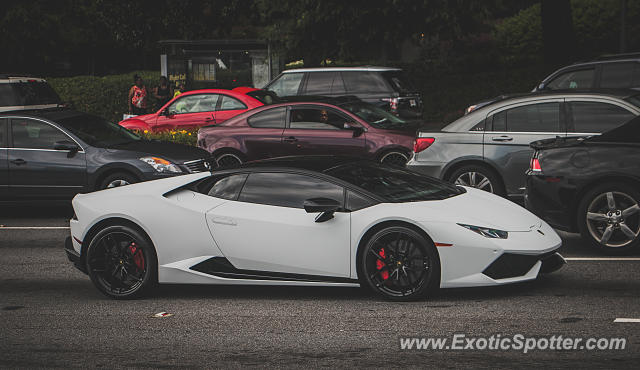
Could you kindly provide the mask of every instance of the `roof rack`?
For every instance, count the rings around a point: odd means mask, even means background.
[[[611,54],[607,54],[599,56],[593,59],[593,61],[615,60],[618,59],[629,59],[640,58],[640,52],[633,52],[631,53]]]

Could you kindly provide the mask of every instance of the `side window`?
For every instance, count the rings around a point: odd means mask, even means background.
[[[243,103],[237,99],[234,98],[226,95],[221,95],[221,103],[219,111],[220,110],[240,110],[247,109],[247,106]]]
[[[492,127],[491,131],[502,132],[502,131],[506,131],[506,111],[501,111],[501,112],[494,114],[491,119],[492,119]]]
[[[169,112],[172,114],[197,113],[202,112],[214,112],[219,96],[218,94],[198,94],[196,95],[188,95],[178,99],[168,107]]]
[[[273,83],[266,89],[272,91],[281,97],[288,96],[293,96],[297,95],[298,91],[303,75],[303,73],[284,73]]]
[[[561,74],[546,85],[546,88],[554,90],[559,89],[589,88],[593,87],[593,82],[595,69],[591,68],[592,69],[587,69],[572,71]]]
[[[333,110],[320,108],[297,108],[290,111],[290,129],[310,129],[333,130],[337,130],[344,129],[344,125],[348,120],[343,116],[334,112]]]
[[[6,137],[7,135],[7,119],[0,119],[0,148],[7,147],[7,141],[8,141]]]
[[[346,208],[351,211],[356,211],[370,206],[375,203],[371,200],[359,195],[353,191],[347,190],[347,201]]]
[[[633,114],[625,109],[615,105],[611,104],[595,102],[569,102],[573,127],[571,132],[586,133],[601,133],[617,127],[633,118]]]
[[[285,125],[286,109],[285,107],[280,107],[260,112],[248,118],[248,123],[251,127],[258,128],[280,128],[284,129]]]
[[[510,109],[506,111],[506,121],[507,131],[512,132],[560,132],[560,103],[553,103],[531,104]]]
[[[342,76],[348,92],[351,93],[367,93],[386,92],[390,92],[391,90],[380,74],[372,72],[358,71],[351,71],[347,72],[342,72]]]
[[[303,204],[306,199],[315,198],[327,198],[336,200],[342,204],[344,199],[344,189],[340,186],[312,177],[304,175],[284,173],[252,173],[249,176],[240,194],[239,201],[276,206],[296,208],[303,208]]]
[[[601,79],[600,86],[603,88],[628,88],[633,87],[633,78],[634,70],[640,63],[611,63],[602,65]]]
[[[71,140],[68,136],[58,129],[46,123],[29,119],[11,119],[11,129],[14,148],[39,149],[54,149],[54,144],[59,141],[67,141]]]
[[[236,174],[218,180],[214,183],[210,189],[207,194],[210,196],[230,200],[236,200],[248,175],[246,174]]]
[[[345,94],[344,84],[341,76],[339,72],[313,72],[308,74],[308,78],[306,84],[305,95]]]

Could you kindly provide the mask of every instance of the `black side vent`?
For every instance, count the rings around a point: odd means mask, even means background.
[[[525,275],[540,259],[543,256],[537,255],[524,255],[520,254],[504,253],[484,270],[482,273],[494,279],[501,279],[517,277]]]

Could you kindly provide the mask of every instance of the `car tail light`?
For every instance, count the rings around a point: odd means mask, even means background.
[[[397,112],[398,108],[399,98],[395,97],[397,98],[382,98],[381,100],[389,103],[390,109],[393,113]]]
[[[433,144],[435,140],[435,138],[431,137],[420,137],[422,138],[417,138],[414,142],[414,152],[417,153],[423,151]]]
[[[530,171],[533,173],[542,173],[542,171],[539,159],[535,156],[531,158],[530,165]]]

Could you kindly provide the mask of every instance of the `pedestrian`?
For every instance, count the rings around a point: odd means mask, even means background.
[[[164,75],[160,77],[160,82],[158,86],[154,88],[153,92],[153,96],[156,98],[157,102],[156,102],[158,110],[164,106],[173,96],[172,88],[169,84],[167,79]]]
[[[181,93],[185,92],[185,87],[184,83],[181,82],[178,87],[178,90],[176,90],[173,96],[174,98],[181,94]]]
[[[141,78],[137,73],[134,77],[134,84],[129,91],[128,98],[129,114],[138,115],[147,114],[147,91],[142,78]]]

